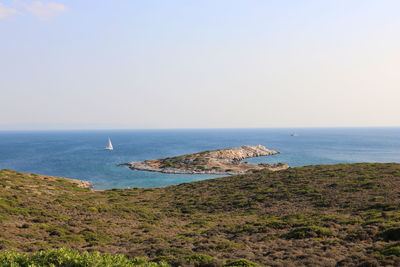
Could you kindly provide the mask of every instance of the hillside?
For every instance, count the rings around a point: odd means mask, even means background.
[[[262,145],[250,146],[245,145],[240,147],[225,149],[212,150],[161,159],[157,159],[125,163],[119,165],[125,165],[134,170],[149,171],[166,173],[185,174],[203,174],[234,175],[250,173],[255,171],[266,170],[275,171],[289,168],[288,164],[279,163],[271,165],[269,164],[259,164],[257,165],[246,162],[242,162],[243,159],[262,156],[267,156],[279,154],[279,152],[268,149]]]
[[[299,167],[275,172],[265,171],[245,175],[233,176],[154,189],[119,189],[103,191],[92,191],[65,179],[16,172],[9,170],[0,170],[0,249],[33,252],[44,249],[63,247],[75,248],[80,251],[95,251],[124,254],[129,257],[145,257],[153,261],[166,261],[173,265],[202,265],[198,262],[207,262],[208,266],[218,266],[227,261],[243,258],[262,265],[287,266],[317,265],[324,266],[355,266],[400,265],[400,164],[371,164],[363,163]]]

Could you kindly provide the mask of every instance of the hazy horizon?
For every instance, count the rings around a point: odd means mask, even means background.
[[[53,125],[50,127],[45,127],[41,125],[36,125],[33,127],[6,127],[0,128],[0,132],[34,132],[71,131],[77,131],[75,132],[84,131],[100,131],[98,132],[109,131],[111,132],[116,131],[182,131],[211,130],[209,131],[217,130],[270,130],[278,130],[287,129],[289,134],[294,132],[294,131],[318,129],[383,129],[400,129],[400,126],[324,126],[314,127],[312,126],[296,127],[237,127],[213,128],[209,127],[199,128],[139,128],[107,127],[101,128],[101,127],[81,126],[74,126],[68,125],[64,127],[57,127]]]
[[[392,0],[374,1],[264,1],[256,0],[246,1],[232,0],[210,1],[102,1],[52,0],[48,1],[0,0],[0,88],[2,100],[0,107],[0,130],[135,129],[274,128],[329,127],[400,127],[400,74],[400,33],[399,1]]]

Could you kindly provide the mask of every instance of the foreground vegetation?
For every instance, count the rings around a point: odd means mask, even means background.
[[[0,254],[0,266],[5,267],[52,267],[56,266],[75,267],[167,267],[171,266],[165,262],[149,262],[143,258],[137,258],[129,259],[123,255],[100,254],[99,252],[86,252],[80,253],[76,250],[60,248],[62,249],[50,249],[30,254],[13,251],[6,251]],[[192,264],[196,266],[214,266],[212,257],[200,254],[198,255],[185,257],[187,264]],[[247,267],[261,267],[257,264],[244,259],[240,259],[224,264],[224,267],[232,267],[236,266]]]
[[[50,254],[59,251],[50,249],[66,247],[75,249],[84,254],[62,249],[84,259],[88,255],[97,255],[98,259],[113,257],[84,252],[98,251],[102,253],[122,254],[127,257],[115,256],[133,264],[163,264],[189,266],[252,266],[251,261],[262,265],[289,266],[293,265],[356,266],[400,265],[400,164],[370,164],[366,163],[300,167],[276,172],[263,171],[252,174],[215,179],[155,189],[119,189],[103,191],[90,191],[62,178],[55,178],[6,170],[0,171],[0,250],[7,251],[12,249],[23,252],[32,253],[43,250]],[[3,261],[5,256],[15,252],[5,252],[0,257]]]
[[[114,255],[114,256],[107,254],[102,255],[98,252],[90,252],[92,253],[85,252],[81,254],[75,250],[60,248],[62,249],[51,249],[34,253],[30,255],[13,251],[7,251],[0,254],[0,266],[5,267],[30,267],[56,266],[85,267],[90,266],[103,267],[129,267],[133,266],[152,267],[165,267],[169,265],[163,262],[159,263],[149,262],[146,259],[140,258],[129,259],[122,255]]]

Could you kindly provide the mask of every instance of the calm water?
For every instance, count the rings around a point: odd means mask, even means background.
[[[261,144],[267,147],[282,152],[278,155],[250,159],[246,161],[256,163],[264,162],[269,163],[284,162],[293,167],[317,164],[327,164],[361,162],[400,162],[400,128],[322,128],[317,129],[235,129],[213,130],[168,130],[102,131],[59,131],[37,132],[0,132],[0,169],[6,168],[21,171],[87,180],[93,183],[96,189],[101,189],[135,187],[159,187],[215,177],[215,175],[185,175],[165,174],[149,172],[133,171],[125,167],[119,167],[115,164],[126,162],[166,157],[212,149],[235,147],[246,144],[251,145]],[[103,150],[109,135],[116,150],[110,151]],[[297,132],[300,136],[294,137],[289,135],[293,132]]]

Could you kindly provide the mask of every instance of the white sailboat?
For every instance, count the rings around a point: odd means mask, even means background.
[[[108,150],[113,150],[113,145],[112,145],[110,137],[108,137],[108,146],[107,146],[103,149]]]

